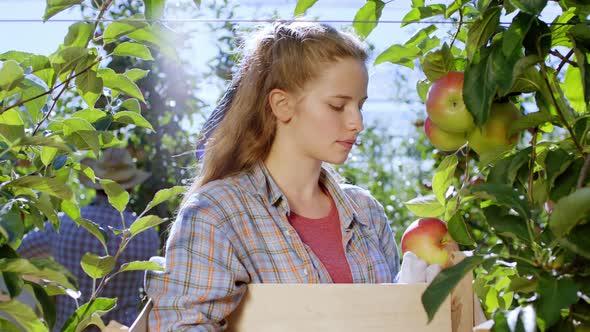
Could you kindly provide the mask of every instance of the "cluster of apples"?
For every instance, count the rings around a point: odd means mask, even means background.
[[[428,116],[424,122],[425,133],[432,145],[439,150],[447,152],[455,151],[468,143],[473,150],[479,154],[494,150],[509,150],[518,142],[519,133],[510,134],[509,130],[511,125],[520,115],[518,108],[510,102],[498,103],[493,103],[487,120],[482,127],[475,126],[473,117],[466,108],[463,99],[463,88],[464,76],[463,72],[450,72],[433,83],[428,93],[426,107]]]

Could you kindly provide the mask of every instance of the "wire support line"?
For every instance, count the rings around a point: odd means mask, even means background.
[[[104,22],[161,23],[263,23],[286,22],[291,22],[296,21],[301,22],[332,23],[340,23],[395,24],[458,24],[458,21],[446,20],[405,21],[401,20],[350,20],[328,19],[319,19],[315,20],[311,19],[223,19],[191,18],[149,19],[110,19],[104,18],[99,21]],[[74,23],[81,22],[96,23],[98,20],[88,19],[51,19],[47,21],[40,19],[0,19],[0,23]],[[576,25],[576,23],[560,22],[546,23],[549,25]],[[472,24],[477,21],[465,21],[461,24]],[[512,22],[500,22],[501,25],[510,25]]]

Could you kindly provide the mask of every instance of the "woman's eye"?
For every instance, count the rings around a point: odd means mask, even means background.
[[[329,105],[333,110],[338,111],[342,111],[344,110],[344,106],[338,106],[329,104],[331,105]]]

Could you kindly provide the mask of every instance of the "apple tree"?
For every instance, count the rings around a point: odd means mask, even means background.
[[[422,78],[416,85],[417,95],[426,103],[431,86],[449,73],[463,73],[462,102],[474,121],[474,129],[465,129],[466,144],[457,144],[444,153],[438,153],[438,165],[432,180],[432,194],[413,199],[407,205],[417,216],[439,217],[447,221],[452,237],[466,249],[472,249],[474,255],[443,271],[433,281],[421,299],[430,318],[461,278],[474,269],[476,275],[474,288],[490,319],[494,320],[494,331],[562,331],[587,330],[590,326],[590,242],[586,239],[590,231],[590,59],[590,3],[579,0],[488,0],[482,1],[458,0],[435,3],[415,0],[403,18],[401,27],[413,27],[415,32],[405,43],[393,45],[377,56],[375,63],[389,62],[416,69]],[[357,12],[353,26],[361,37],[367,37],[375,27],[390,1],[368,0]],[[297,16],[309,9],[316,1],[299,0],[295,10]],[[554,11],[557,15],[547,18]]]
[[[54,328],[56,309],[50,298],[57,293],[77,297],[77,282],[67,270],[50,259],[26,259],[19,257],[16,250],[26,232],[35,227],[43,228],[46,220],[59,230],[59,214],[64,213],[102,242],[106,241],[105,231],[95,221],[80,218],[81,199],[79,183],[75,181],[80,173],[102,184],[112,205],[121,211],[130,203],[130,196],[115,183],[96,177],[91,169],[80,163],[81,158],[99,155],[102,149],[113,146],[124,146],[137,128],[155,130],[143,113],[152,106],[137,82],[148,75],[154,64],[154,53],[162,53],[170,62],[178,58],[167,27],[157,21],[164,8],[164,0],[140,2],[143,12],[130,17],[123,15],[111,19],[109,14],[115,5],[113,1],[47,0],[43,20],[48,21],[64,10],[85,6],[85,13],[93,18],[72,23],[63,42],[48,56],[13,50],[0,54],[0,221],[0,270],[7,292],[0,291],[0,311],[8,316],[0,316],[0,331],[46,331]],[[61,329],[65,331],[81,330],[91,324],[104,326],[100,316],[116,306],[116,299],[100,297],[100,291],[113,275],[133,270],[161,269],[151,262],[126,262],[116,270],[113,263],[133,236],[165,221],[163,217],[148,213],[152,208],[180,194],[184,189],[179,186],[160,190],[149,198],[132,228],[115,230],[124,236],[118,252],[108,252],[103,256],[87,255],[81,263],[89,276],[97,282],[93,292]],[[25,290],[34,296],[41,313],[36,313],[17,299]],[[116,71],[108,66],[120,58],[134,58],[133,65]]]

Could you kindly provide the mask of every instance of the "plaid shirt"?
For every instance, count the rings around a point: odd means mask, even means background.
[[[149,320],[150,331],[222,331],[227,325],[224,319],[237,307],[246,289],[246,283],[332,283],[327,270],[310,248],[303,242],[288,221],[289,204],[262,163],[249,172],[209,183],[187,201],[172,228],[167,244],[164,272],[148,272],[147,291],[154,304]],[[329,191],[336,204],[341,223],[343,245],[351,270],[354,283],[392,283],[399,269],[399,259],[397,247],[383,208],[367,191],[355,186],[338,184],[324,168],[319,179]]]
[[[104,247],[94,236],[64,215],[60,219],[60,230],[57,234],[52,225],[47,222],[44,231],[36,230],[26,235],[18,249],[20,255],[30,258],[39,258],[51,256],[70,271],[77,278],[81,295],[78,301],[80,305],[87,302],[92,292],[92,280],[81,268],[80,261],[85,253],[90,252],[100,256],[106,255]],[[140,299],[140,289],[143,285],[144,277],[144,271],[128,271],[117,275],[109,282],[99,295],[101,297],[118,298],[117,305],[113,310],[102,317],[106,324],[113,319],[125,325],[130,326],[138,314]],[[106,196],[98,195],[90,205],[81,208],[81,216],[96,223],[106,231],[108,235],[107,247],[110,255],[114,255],[118,249],[122,238],[115,235],[108,229],[108,225],[120,230],[122,226],[120,213],[109,204]],[[147,260],[158,253],[159,245],[159,238],[157,232],[150,228],[132,239],[117,261],[116,270],[123,263],[139,260]],[[57,309],[57,316],[54,331],[59,331],[67,319],[77,308],[75,300],[67,295],[58,295],[56,299]],[[135,220],[136,216],[131,211],[127,210],[123,212],[125,221],[128,226]]]

